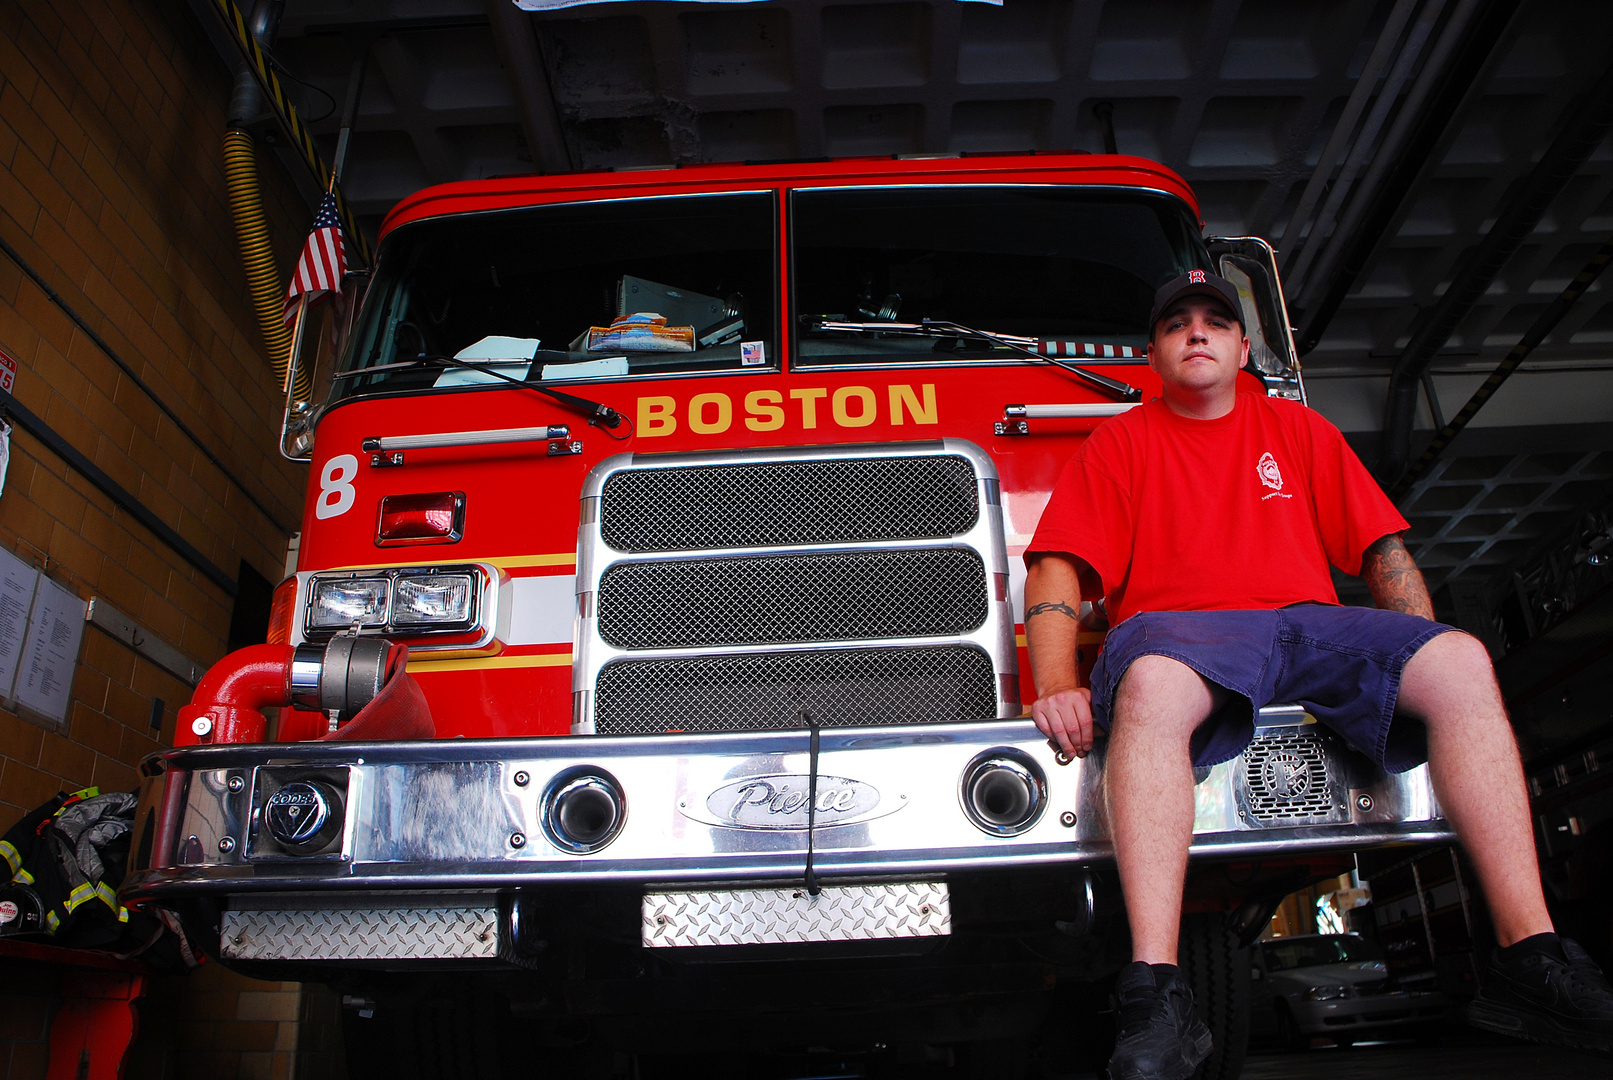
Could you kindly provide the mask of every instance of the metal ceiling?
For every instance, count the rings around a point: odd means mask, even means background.
[[[343,187],[371,227],[397,199],[427,184],[505,174],[789,157],[1112,148],[1157,159],[1181,173],[1199,194],[1208,233],[1266,235],[1280,250],[1313,403],[1349,433],[1369,464],[1380,459],[1390,375],[1416,397],[1401,397],[1400,424],[1415,416],[1413,451],[1460,405],[1613,231],[1613,143],[1596,124],[1613,60],[1613,6],[1599,0],[1013,0],[1001,6],[944,0],[902,2],[608,3],[527,14],[509,0],[286,0],[273,51],[324,154],[334,155],[343,103],[363,75]],[[1613,318],[1613,274],[1593,285],[1406,498],[1413,548],[1434,583],[1465,576],[1501,595],[1508,571],[1613,492]],[[1578,132],[1581,154],[1548,156]]]

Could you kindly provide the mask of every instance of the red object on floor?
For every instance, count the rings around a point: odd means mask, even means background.
[[[136,1036],[137,1018],[134,1002],[145,992],[145,975],[80,969],[63,978],[63,1003],[52,1022],[49,1039],[50,1054],[47,1080],[118,1080],[122,1077],[125,1060]]]
[[[117,1080],[122,1076],[125,1060],[137,1034],[137,1014],[133,1003],[145,992],[148,970],[142,963],[88,950],[63,949],[52,945],[4,939],[0,944],[0,958],[54,965],[61,973],[60,993],[63,1001],[50,1025],[47,1080]]]

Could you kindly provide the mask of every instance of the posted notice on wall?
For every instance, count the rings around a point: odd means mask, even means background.
[[[0,549],[0,700],[14,702],[14,689],[40,573],[37,569],[8,551]]]
[[[14,696],[20,709],[59,728],[65,727],[69,709],[72,685],[86,618],[87,603],[65,587],[41,574],[38,583],[17,673]]]

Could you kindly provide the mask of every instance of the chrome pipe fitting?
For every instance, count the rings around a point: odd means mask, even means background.
[[[965,814],[976,827],[989,835],[1003,837],[1019,835],[1032,827],[1040,820],[1047,804],[1047,781],[1039,765],[1028,755],[1014,748],[1000,747],[985,751],[975,756],[964,769],[960,783],[960,795]]]

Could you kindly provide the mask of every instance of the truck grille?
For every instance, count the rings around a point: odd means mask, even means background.
[[[1250,816],[1264,824],[1279,821],[1300,823],[1327,821],[1334,811],[1332,785],[1327,766],[1328,755],[1319,735],[1301,728],[1281,728],[1258,732],[1244,753],[1243,762],[1247,793],[1247,805]]]
[[[580,609],[577,660],[573,667],[574,729],[579,733],[726,732],[804,727],[807,712],[821,726],[911,724],[991,719],[1019,714],[1013,616],[995,470],[982,450],[959,439],[907,444],[732,451],[695,455],[624,455],[601,462],[585,485],[578,554]]]
[[[983,625],[988,613],[985,568],[979,555],[967,547],[745,556],[622,563],[608,569],[599,586],[599,633],[604,640],[617,648],[633,649],[925,637],[966,633]]]
[[[605,543],[620,552],[652,552],[944,538],[969,531],[979,515],[976,473],[967,459],[954,455],[925,456],[853,457],[798,461],[771,461],[630,470],[617,473],[606,482],[601,499],[601,533]]]
[[[804,728],[806,712],[821,727],[920,723],[991,718],[997,714],[996,684],[991,656],[972,646],[939,647],[859,649],[619,661],[604,666],[596,685],[594,717],[598,734],[656,734],[678,731],[691,733]]]

